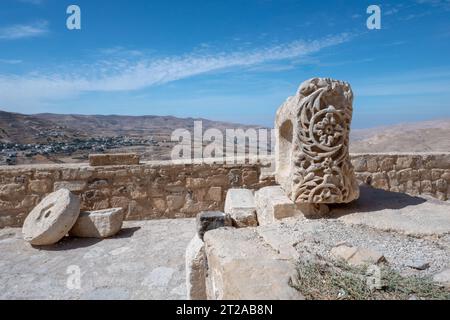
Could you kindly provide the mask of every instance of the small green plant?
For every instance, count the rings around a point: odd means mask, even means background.
[[[405,277],[387,266],[380,266],[380,286],[377,288],[372,288],[368,285],[367,276],[368,266],[360,267],[354,267],[342,261],[332,262],[317,261],[313,262],[300,262],[297,266],[297,277],[291,281],[291,286],[296,289],[304,295],[306,299],[314,300],[405,300],[413,298],[422,299],[450,300],[450,292],[443,288],[433,283],[430,278],[410,276]]]

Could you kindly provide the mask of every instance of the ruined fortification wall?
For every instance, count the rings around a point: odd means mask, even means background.
[[[450,199],[450,153],[415,153],[411,154],[352,154],[352,162],[358,179],[371,185],[376,188],[397,192],[407,193],[413,195],[417,195],[421,194],[433,196],[441,200],[446,200]]]
[[[8,226],[21,226],[26,216],[37,203],[47,194],[64,186],[80,196],[83,210],[94,210],[115,207],[125,207],[127,211],[126,220],[193,217],[201,210],[222,210],[227,190],[232,187],[242,187],[257,189],[274,183],[273,175],[265,173],[269,166],[269,161],[263,161],[259,164],[249,165],[196,164],[172,164],[165,162],[147,162],[140,165],[129,166],[91,167],[86,164],[77,164],[0,167],[0,228]],[[358,179],[368,183],[375,187],[396,192],[404,192],[412,194],[427,194],[443,200],[450,199],[450,153],[436,154],[426,153],[422,154],[352,154],[352,160]]]
[[[28,213],[47,194],[64,186],[81,197],[82,210],[97,210],[114,207],[123,207],[127,210],[126,219],[130,220],[193,217],[201,210],[223,210],[226,191],[232,187],[259,188],[273,183],[272,176],[260,182],[261,164],[249,165],[187,164],[171,164],[167,162],[147,162],[140,165],[128,166],[91,167],[85,164],[44,165],[0,167],[0,228],[8,226],[21,226]]]

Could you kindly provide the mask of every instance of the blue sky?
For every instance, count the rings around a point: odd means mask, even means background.
[[[58,0],[1,0],[0,8],[0,109],[23,113],[51,112],[55,113],[157,115],[190,116],[271,126],[277,109],[287,97],[294,94],[302,81],[317,76],[334,78],[351,82],[355,95],[353,128],[362,128],[404,122],[450,117],[450,0],[371,1],[225,0],[192,1]],[[81,7],[82,29],[69,31],[66,27],[66,9],[72,3]],[[366,8],[372,4],[380,5],[382,12],[382,30],[368,30]]]

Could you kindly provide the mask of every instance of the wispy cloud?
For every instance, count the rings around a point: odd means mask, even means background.
[[[39,21],[31,24],[18,24],[4,27],[0,27],[0,40],[11,40],[41,36],[46,34],[49,32],[48,27],[48,21]]]
[[[447,11],[450,10],[450,0],[417,0],[415,1],[419,4],[423,4],[430,5],[434,7],[439,7],[437,8],[443,9]]]
[[[306,58],[311,54],[316,53],[325,48],[338,45],[350,40],[351,36],[347,34],[341,34],[310,41],[300,40],[278,45],[253,50],[210,53],[191,53],[179,56],[152,58],[133,57],[134,60],[125,59],[101,60],[92,64],[78,65],[71,70],[79,70],[75,72],[55,72],[51,73],[35,72],[24,75],[0,75],[0,98],[11,106],[19,103],[25,99],[27,103],[38,103],[50,99],[60,99],[87,92],[108,92],[137,90],[203,74],[238,68],[249,68],[267,63],[292,59]],[[59,66],[55,66],[55,70],[60,70]]]
[[[23,62],[22,60],[14,59],[0,59],[0,63],[5,64],[9,64],[13,65],[15,64],[19,64]]]
[[[44,0],[18,0],[18,2],[26,3],[35,5],[39,5],[44,3]]]

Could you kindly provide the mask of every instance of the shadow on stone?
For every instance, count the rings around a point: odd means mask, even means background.
[[[64,237],[62,240],[57,243],[53,245],[43,246],[32,246],[33,248],[41,250],[50,251],[63,251],[76,249],[88,247],[93,245],[103,240],[104,239],[90,238],[80,238],[68,237]]]
[[[327,218],[338,218],[345,215],[360,212],[373,212],[388,209],[398,210],[410,206],[419,205],[427,201],[426,199],[419,197],[412,196],[402,193],[388,191],[371,187],[367,185],[360,185],[360,195],[359,199],[348,204],[334,204],[330,205],[330,212],[327,216]]]
[[[110,238],[119,238],[117,239],[129,238],[133,236],[135,232],[141,229],[141,227],[132,227],[128,228],[123,228],[114,236]]]
[[[110,239],[121,239],[128,238],[132,237],[135,232],[142,228],[140,227],[132,227],[128,228],[124,228],[119,231],[115,236],[107,238],[102,239],[98,238],[88,238],[66,237],[56,244],[47,246],[32,246],[33,248],[48,251],[59,251],[70,250],[88,247],[94,245],[99,242]]]

